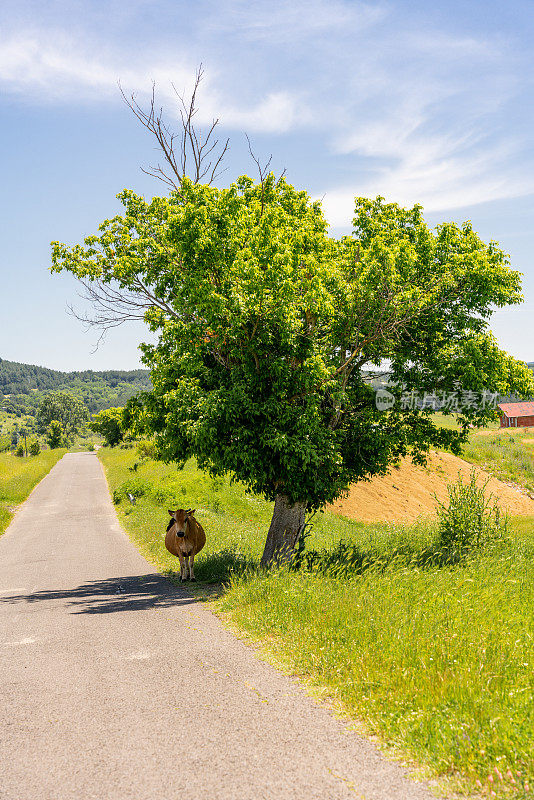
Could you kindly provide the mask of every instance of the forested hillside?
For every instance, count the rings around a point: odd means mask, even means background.
[[[148,370],[136,370],[128,371],[112,370],[97,372],[90,370],[71,372],[63,372],[37,366],[8,361],[0,358],[0,402],[3,407],[17,413],[25,413],[36,408],[45,394],[50,391],[66,390],[83,400],[92,413],[108,407],[124,405],[130,397],[140,391],[150,389],[151,385]]]

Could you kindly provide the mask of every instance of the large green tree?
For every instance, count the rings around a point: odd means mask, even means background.
[[[493,308],[521,302],[520,278],[496,243],[485,244],[468,224],[445,223],[432,230],[425,224],[419,205],[409,210],[381,200],[356,199],[353,234],[337,240],[329,237],[321,206],[283,180],[264,175],[258,184],[245,176],[224,190],[183,180],[172,196],[148,201],[126,190],[121,196],[126,213],[102,224],[98,234],[73,247],[53,243],[53,271],[67,270],[86,282],[95,296],[126,319],[136,302],[158,342],[142,345],[143,359],[152,371],[153,391],[140,395],[134,404],[146,428],[154,432],[161,459],[180,462],[193,455],[212,474],[229,473],[276,503],[262,563],[289,558],[302,529],[306,511],[319,508],[342,494],[350,483],[384,473],[392,463],[407,454],[420,461],[431,446],[446,446],[458,453],[469,423],[480,424],[496,415],[484,392],[524,393],[533,392],[531,371],[499,349],[487,326]],[[456,432],[435,425],[428,408],[404,401],[407,392],[454,396],[464,428]],[[393,373],[388,408],[378,407],[367,371],[385,366]]]
[[[118,444],[122,440],[124,435],[123,420],[123,408],[119,407],[113,407],[102,410],[98,413],[93,415],[89,425],[90,429],[102,435],[107,445],[112,447]]]
[[[37,416],[37,423],[40,430],[43,431],[54,421],[59,421],[65,434],[68,436],[75,434],[79,429],[88,419],[88,411],[84,403],[78,398],[68,392],[56,391],[58,392],[51,392],[45,396],[38,407]]]

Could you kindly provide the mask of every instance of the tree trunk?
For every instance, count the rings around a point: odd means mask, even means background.
[[[261,566],[269,566],[274,563],[278,564],[289,561],[292,556],[300,534],[304,527],[305,519],[306,505],[298,503],[292,506],[289,505],[287,499],[284,495],[278,494],[275,499],[275,506],[261,562]]]

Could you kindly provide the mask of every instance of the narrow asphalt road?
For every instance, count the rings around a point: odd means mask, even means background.
[[[99,461],[90,453],[66,455],[34,491],[0,541],[0,797],[4,800],[190,800],[315,800],[397,800],[429,800],[432,796],[426,786],[412,782],[400,766],[383,758],[372,745],[307,696],[297,683],[255,657],[253,650],[230,634],[207,608],[158,575],[133,547],[118,523]]]

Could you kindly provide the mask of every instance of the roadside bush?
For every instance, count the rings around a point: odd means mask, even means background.
[[[137,452],[140,458],[155,459],[156,455],[155,448],[155,443],[150,440],[142,440],[136,443],[136,448]]]
[[[18,457],[23,457],[24,455],[24,447],[22,443],[20,443],[16,448],[14,454]]]
[[[177,490],[173,484],[169,485],[163,481],[151,490],[151,497],[158,505],[164,505],[175,507],[176,503]]]
[[[28,446],[28,451],[30,455],[35,456],[39,454],[41,450],[40,444],[38,440],[36,439],[31,439]]]
[[[475,548],[479,548],[490,541],[503,538],[507,530],[508,520],[502,513],[492,494],[486,495],[487,480],[483,485],[477,484],[475,469],[473,470],[468,482],[464,483],[460,475],[456,484],[448,484],[448,506],[437,500],[438,528],[438,545],[441,552],[450,562],[457,562],[463,559],[468,552]]]
[[[118,503],[129,494],[136,498],[137,498],[147,495],[151,492],[153,487],[151,482],[138,477],[136,477],[128,480],[121,484],[114,492],[113,499],[114,503]]]

